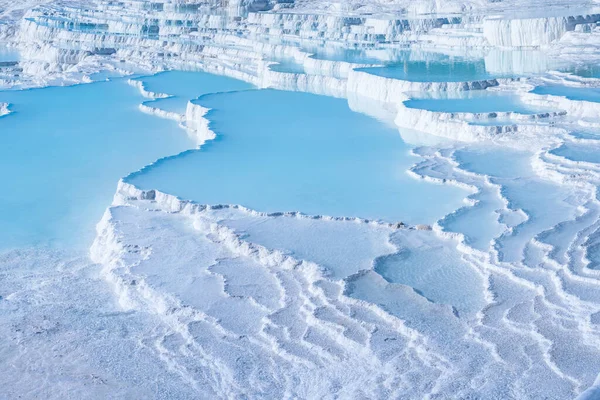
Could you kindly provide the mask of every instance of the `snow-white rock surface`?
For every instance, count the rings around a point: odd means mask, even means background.
[[[17,250],[1,257],[0,312],[9,322],[0,327],[0,373],[0,397],[53,398],[457,398],[547,399],[596,398],[600,356],[600,278],[596,253],[600,242],[599,163],[577,158],[564,149],[600,147],[594,137],[600,127],[599,102],[529,92],[537,85],[557,84],[581,88],[600,88],[600,80],[553,71],[556,61],[577,61],[579,66],[600,60],[600,16],[593,1],[582,1],[575,8],[567,1],[406,0],[171,2],[117,1],[0,2],[0,43],[19,50],[19,59],[0,62],[0,87],[13,89],[92,82],[101,73],[126,75],[176,69],[202,70],[243,80],[261,88],[301,91],[347,99],[350,109],[396,125],[405,142],[412,144],[415,163],[407,172],[416,179],[469,189],[466,205],[428,227],[347,217],[309,216],[289,209],[270,214],[233,204],[198,204],[155,190],[143,191],[122,180],[98,227],[90,258],[38,250]],[[513,93],[522,103],[551,110],[530,115],[513,112],[442,112],[405,106],[414,92],[461,94],[473,90]],[[201,100],[190,101],[182,114],[161,109],[158,101],[171,95],[150,91],[141,77],[128,80],[144,99],[139,111],[178,122],[199,146],[216,138]],[[439,59],[480,64],[492,75],[445,80],[408,80],[369,73],[369,67],[396,61],[410,70],[411,62],[436,65]],[[363,50],[364,61],[314,55],[313,49]],[[409,275],[405,283],[393,282],[390,271]],[[0,115],[10,119],[8,104],[0,102]],[[25,392],[32,381],[41,384]]]

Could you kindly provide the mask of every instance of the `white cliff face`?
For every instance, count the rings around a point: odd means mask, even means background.
[[[355,69],[349,74],[348,83],[349,91],[356,93],[362,96],[386,103],[401,103],[405,98],[404,92],[452,92],[474,90],[481,90],[499,85],[499,81],[495,79],[469,82],[415,82],[383,77],[371,74],[363,70]]]
[[[364,44],[378,42],[406,42],[413,36],[425,33],[432,29],[441,27],[446,24],[461,23],[461,18],[392,19],[388,18],[352,17],[344,17],[325,15],[287,13],[252,13],[247,17],[251,32],[257,35],[275,36],[280,35],[289,35],[304,39],[322,40],[360,43]]]
[[[568,31],[572,31],[581,25],[594,24],[600,20],[600,14],[594,14],[592,15],[582,15],[562,17],[556,17],[513,19],[491,18],[486,19],[483,23],[483,33],[488,42],[493,46],[504,47],[535,47],[546,46],[562,37]]]
[[[548,126],[533,124],[526,122],[539,118],[545,119],[553,117],[545,114],[534,116],[511,113],[478,114],[460,113],[438,113],[425,110],[412,109],[405,107],[400,107],[395,120],[396,125],[401,128],[412,129],[428,133],[432,135],[463,142],[479,142],[491,139],[503,138],[512,136],[515,140],[529,136],[561,133],[563,130]],[[481,121],[486,121],[485,125],[477,125]],[[495,119],[499,119],[497,124],[493,124]]]
[[[199,146],[205,142],[214,139],[216,136],[209,126],[211,122],[204,117],[211,110],[193,102],[189,102],[187,106],[184,121],[185,128],[190,136],[195,139]]]
[[[484,57],[486,70],[492,73],[500,75],[513,75],[517,76],[521,75],[542,74],[551,69],[552,69],[552,64],[547,53],[540,50],[535,50],[517,51],[511,50],[491,49]]]
[[[526,93],[521,96],[524,102],[537,106],[544,106],[562,110],[573,119],[580,120],[596,119],[600,112],[600,104],[595,102],[579,100],[572,100],[563,96],[547,95],[539,95],[531,93]]]

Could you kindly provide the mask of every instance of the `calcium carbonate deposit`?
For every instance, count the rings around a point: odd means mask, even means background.
[[[90,0],[0,1],[0,331],[0,399],[600,399],[600,5],[597,1],[535,0]]]

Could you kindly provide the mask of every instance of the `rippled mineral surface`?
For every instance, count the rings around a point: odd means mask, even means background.
[[[600,83],[600,4],[594,1],[536,0],[94,0],[0,1],[0,399],[600,399]]]

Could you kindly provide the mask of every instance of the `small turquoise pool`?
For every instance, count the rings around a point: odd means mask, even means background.
[[[516,124],[517,123],[513,120],[501,118],[491,118],[487,119],[484,119],[469,121],[470,126],[471,125],[480,126],[512,126]]]
[[[202,94],[216,92],[225,92],[234,90],[247,89],[252,88],[252,85],[241,81],[222,76],[196,71],[170,71],[136,79],[144,82],[146,90],[157,93],[161,93],[171,95],[172,97],[161,99],[148,103],[149,106],[156,107],[166,111],[176,112],[182,114],[185,112],[188,101],[197,97]]]
[[[277,72],[297,74],[306,74],[305,70],[303,65],[298,63],[293,60],[278,60],[276,64],[271,64],[269,67],[270,70]]]
[[[561,71],[571,73],[578,76],[586,78],[600,78],[600,66],[596,64],[587,64],[585,65],[571,65],[567,67],[560,69]]]
[[[584,144],[566,143],[550,152],[556,155],[561,156],[573,161],[580,161],[594,163],[600,163],[600,144],[596,145]]]
[[[550,85],[546,86],[538,86],[531,91],[531,93],[542,95],[562,96],[567,98],[567,99],[579,101],[600,102],[600,89],[595,88],[572,87],[559,85]]]
[[[320,60],[324,60],[346,62],[360,64],[385,64],[397,62],[401,60],[408,59],[410,52],[406,50],[376,49],[364,48],[351,48],[319,47],[305,49],[313,55],[311,57]]]
[[[379,67],[362,68],[360,70],[374,75],[401,80],[417,82],[461,82],[487,80],[501,77],[487,72],[484,60],[471,61],[448,59],[440,59],[429,61],[418,61],[408,60]]]
[[[20,57],[18,50],[0,45],[0,63],[14,62],[19,61]]]
[[[412,108],[423,109],[436,112],[444,112],[481,113],[504,112],[513,112],[523,114],[536,114],[544,110],[524,104],[517,95],[494,92],[481,90],[482,91],[468,91],[455,94],[442,93],[432,96],[425,93],[415,93],[411,99],[404,102],[407,107]]]

